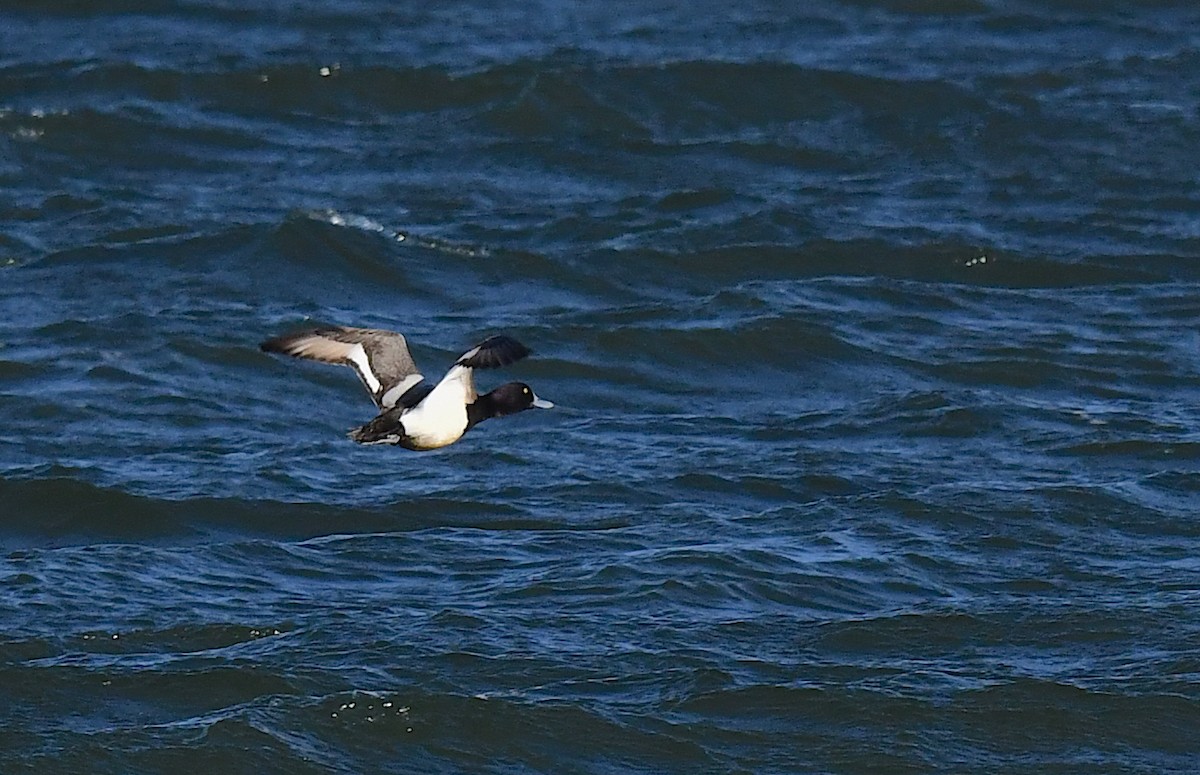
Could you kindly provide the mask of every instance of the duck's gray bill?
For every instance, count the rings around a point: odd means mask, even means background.
[[[536,396],[536,393],[532,402],[532,406],[539,408],[546,409],[553,408],[554,404],[551,402]]]

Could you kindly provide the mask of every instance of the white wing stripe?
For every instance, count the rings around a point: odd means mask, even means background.
[[[346,356],[351,362],[368,386],[373,394],[378,392],[381,387],[381,383],[371,369],[370,363],[362,344],[355,344],[348,352]]]

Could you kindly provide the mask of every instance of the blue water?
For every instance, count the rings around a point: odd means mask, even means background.
[[[18,0],[0,8],[0,703],[0,772],[109,773],[864,773],[1194,773],[1200,755],[1200,514],[1200,11],[1185,3],[888,0],[792,4],[540,4],[131,0],[107,4]],[[318,322],[402,330],[427,376],[435,378],[483,335],[507,331],[535,354],[480,383],[522,379],[557,407],[491,421],[435,453],[355,445],[343,435],[375,412],[350,370],[272,357],[257,350],[262,339]]]

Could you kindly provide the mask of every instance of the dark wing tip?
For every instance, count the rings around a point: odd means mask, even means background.
[[[498,335],[487,338],[469,353],[458,361],[459,364],[471,368],[495,368],[509,365],[531,354],[531,350],[512,337],[504,335]]]
[[[295,337],[288,335],[284,335],[271,338],[261,342],[259,346],[260,350],[264,352],[287,353],[286,347]]]

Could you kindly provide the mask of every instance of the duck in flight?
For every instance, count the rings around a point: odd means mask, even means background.
[[[349,432],[348,437],[361,444],[395,444],[411,450],[431,450],[452,444],[478,423],[490,418],[514,414],[534,407],[551,408],[553,404],[538,397],[527,384],[510,381],[483,395],[477,394],[473,374],[475,369],[500,368],[530,355],[530,349],[506,335],[491,336],[460,356],[442,379],[434,386],[421,375],[401,334],[386,330],[331,326],[303,330],[265,340],[260,346],[263,351],[353,367],[380,412],[373,420]]]

